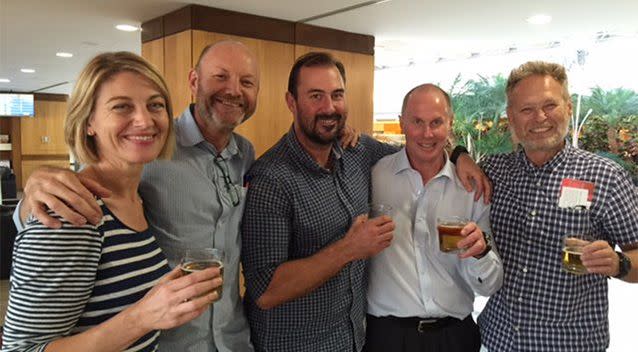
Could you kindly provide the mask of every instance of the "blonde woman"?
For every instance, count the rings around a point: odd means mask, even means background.
[[[107,187],[109,195],[98,200],[104,215],[98,225],[74,226],[62,219],[62,228],[49,229],[33,218],[16,238],[8,310],[4,328],[3,351],[155,351],[159,331],[180,325],[200,315],[218,296],[213,290],[222,284],[218,269],[209,269],[182,277],[178,269],[171,271],[148,226],[137,190],[144,164],[158,158],[170,159],[173,143],[172,111],[167,87],[157,70],[139,56],[125,52],[102,54],[94,58],[81,73],[69,101],[69,109],[65,124],[65,139],[71,150],[86,167],[80,172],[84,177]]]

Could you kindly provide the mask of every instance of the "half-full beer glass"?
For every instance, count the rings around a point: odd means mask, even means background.
[[[224,264],[224,253],[222,250],[214,248],[200,248],[198,249],[190,249],[186,250],[180,264],[180,268],[183,274],[185,275],[211,267],[220,267],[220,275],[223,280]],[[220,286],[215,290],[217,293],[220,299],[222,295],[222,286]]]
[[[586,274],[587,270],[582,263],[581,258],[582,253],[585,246],[591,243],[592,239],[589,235],[579,234],[574,234],[570,235],[563,236],[562,261],[562,266],[565,271],[572,274],[579,275]]]
[[[447,217],[441,217],[437,218],[437,227],[439,238],[439,245],[442,252],[457,252],[461,250],[457,246],[458,242],[463,239],[461,231],[467,224],[469,220],[465,218],[456,216],[449,216]]]

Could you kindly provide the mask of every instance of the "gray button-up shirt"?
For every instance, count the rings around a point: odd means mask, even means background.
[[[320,352],[361,351],[364,338],[365,290],[366,260],[353,261],[340,270],[338,274],[309,294],[268,310],[261,310],[255,302],[266,290],[277,267],[287,261],[311,256],[332,243],[344,237],[355,217],[368,211],[370,172],[372,165],[384,155],[394,152],[396,148],[384,145],[364,135],[356,147],[342,150],[337,146],[333,149],[333,170],[327,170],[319,166],[302,147],[292,130],[257,161],[247,177],[250,183],[245,215],[242,227],[243,250],[242,255],[247,284],[246,305],[256,351]]]
[[[173,160],[159,160],[145,166],[140,189],[146,214],[171,267],[178,265],[185,248],[213,247],[223,249],[225,253],[223,292],[222,298],[198,318],[180,327],[162,332],[160,339],[160,351],[193,352],[230,351],[234,352],[251,351],[250,334],[239,296],[239,265],[241,244],[239,230],[244,205],[245,193],[243,186],[243,177],[254,159],[254,150],[250,142],[237,134],[233,134],[227,147],[220,153],[204,139],[192,115],[192,106],[174,123],[177,143]]]

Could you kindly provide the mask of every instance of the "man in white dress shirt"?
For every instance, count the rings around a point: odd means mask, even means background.
[[[453,114],[449,95],[435,85],[425,84],[413,88],[404,98],[400,121],[406,140],[405,148],[380,160],[372,170],[372,203],[388,204],[393,208],[393,216],[396,226],[392,245],[372,259],[369,274],[367,330],[365,351],[395,351],[400,352],[423,351],[479,351],[481,346],[479,330],[471,315],[475,293],[488,297],[501,287],[503,275],[502,265],[496,250],[485,235],[490,232],[489,207],[482,200],[474,201],[474,194],[466,192],[455,172],[455,166],[450,162],[444,149],[452,128]],[[458,216],[471,220],[462,230],[463,239],[458,243],[459,253],[443,253],[439,249],[436,219],[443,216]]]

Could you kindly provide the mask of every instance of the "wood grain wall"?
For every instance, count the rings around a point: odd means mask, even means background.
[[[361,132],[371,133],[373,124],[374,37],[329,29],[194,5],[191,5],[143,24],[142,55],[156,65],[163,71],[170,90],[176,117],[193,101],[188,84],[188,72],[195,65],[201,51],[206,45],[222,40],[231,39],[242,41],[258,56],[261,72],[257,111],[250,119],[237,128],[237,132],[246,137],[254,144],[257,156],[262,154],[287,132],[292,122],[292,116],[285,103],[288,75],[296,58],[310,51],[328,51],[345,64],[347,81],[346,86],[349,111],[348,123]],[[159,55],[163,46],[163,58]]]

